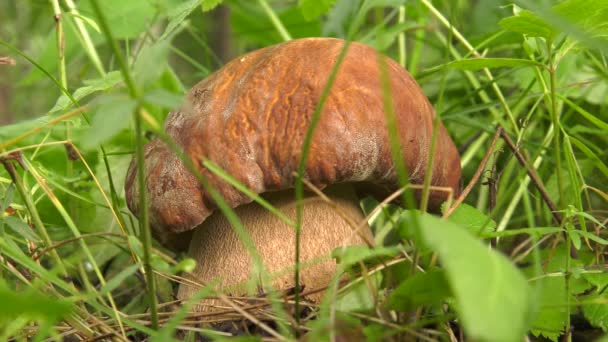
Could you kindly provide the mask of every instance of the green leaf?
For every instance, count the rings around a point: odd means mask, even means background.
[[[439,269],[433,269],[423,273],[419,272],[408,278],[403,282],[393,291],[388,299],[388,306],[390,309],[399,310],[403,312],[407,312],[414,309],[418,306],[432,304],[438,304],[443,300],[450,295],[448,283],[444,272]]]
[[[13,216],[7,216],[2,219],[3,224],[4,223],[16,233],[25,239],[32,241],[40,241],[40,238],[32,228],[24,222],[18,218]]]
[[[603,294],[596,295],[585,298],[585,301],[597,301],[597,303],[583,305],[583,313],[585,317],[589,322],[592,326],[600,328],[605,332],[608,332],[608,305],[605,304],[608,300],[608,294],[603,293]]]
[[[15,292],[3,286],[0,286],[0,313],[0,318],[7,319],[12,319],[23,315],[32,318],[39,319],[56,320],[66,316],[72,311],[72,303],[65,300],[52,298],[31,288],[24,292]]]
[[[449,218],[449,220],[460,225],[461,226],[467,228],[472,234],[478,235],[481,233],[489,233],[494,231],[496,227],[496,222],[484,214],[474,207],[463,203],[453,212]]]
[[[345,247],[339,247],[332,251],[332,257],[336,258],[341,265],[347,267],[355,265],[361,262],[376,262],[380,260],[393,257],[399,254],[400,252],[399,248],[395,247],[382,247],[380,246],[372,248],[365,246],[349,246]]]
[[[471,235],[465,229],[454,223],[426,214],[420,216],[421,225],[420,234],[430,248],[437,253],[446,273],[453,294],[456,300],[458,315],[469,338],[475,340],[500,341],[514,341],[521,340],[525,334],[530,314],[529,309],[530,291],[527,281],[517,268],[503,255],[489,248]]]
[[[472,71],[479,70],[486,68],[516,67],[526,66],[539,67],[545,67],[540,63],[526,59],[502,58],[471,58],[469,59],[464,59],[451,62],[433,67],[424,71],[425,74],[431,73],[445,68],[449,68],[461,70],[468,70]]]
[[[151,25],[157,10],[156,1],[146,0],[133,1],[117,0],[105,0],[97,2],[105,16],[109,26],[112,28],[112,33],[115,39],[132,39],[137,37],[148,29]],[[83,1],[79,3],[79,8],[81,13],[95,13],[92,8],[89,1]]]
[[[139,269],[140,265],[134,264],[136,265],[131,265],[121,271],[111,279],[102,287],[99,293],[94,294],[98,296],[104,295],[111,292],[125,282],[126,279],[132,275]]]
[[[164,40],[172,35],[172,34],[176,29],[185,19],[189,15],[201,4],[203,0],[191,0],[183,2],[178,6],[177,6],[168,14],[169,22],[165,30],[159,39],[160,40]]]
[[[114,71],[107,74],[103,78],[88,80],[84,81],[85,86],[77,89],[71,96],[78,101],[89,95],[99,91],[105,91],[113,87],[122,80],[121,75],[119,71]],[[71,100],[67,96],[63,95],[59,97],[54,106],[50,111],[51,113],[65,110],[71,106]]]
[[[135,81],[142,88],[146,85],[157,80],[160,77],[164,70],[167,62],[170,44],[169,40],[160,40],[153,44],[145,47],[144,47],[140,53],[133,70]]]
[[[376,295],[375,294],[381,286],[382,280],[382,272],[377,272],[366,276],[368,278],[353,283],[347,287],[345,287],[341,293],[337,297],[335,304],[335,308],[340,311],[347,312],[351,312],[355,311],[360,312],[370,311],[374,309],[376,303],[375,302]]]
[[[105,95],[102,99],[97,107],[91,123],[91,127],[87,130],[81,140],[81,147],[85,149],[90,149],[98,146],[113,137],[129,125],[132,113],[135,107],[135,102],[131,99],[125,96],[111,95]]]
[[[487,232],[479,235],[484,238],[505,237],[526,234],[537,238],[545,235],[557,233],[564,231],[564,229],[557,227],[535,227],[531,228],[527,228],[513,229],[506,230],[499,232]]]
[[[202,11],[205,12],[210,11],[223,2],[223,0],[202,0],[202,5],[201,3]]]
[[[571,136],[570,141],[590,159],[595,167],[606,177],[608,177],[608,166],[589,148],[581,141]]]
[[[375,8],[381,7],[386,8],[396,8],[404,4],[406,0],[364,0],[360,8],[349,29],[350,32],[358,32],[368,16],[368,12]]]
[[[184,102],[184,96],[180,94],[176,94],[172,92],[162,89],[158,88],[153,90],[145,92],[144,99],[146,103],[165,108],[174,109],[181,107]]]
[[[503,29],[526,35],[532,37],[540,37],[547,38],[552,37],[555,33],[551,26],[542,19],[532,12],[527,10],[523,10],[518,13],[518,15],[502,19],[499,24]]]
[[[129,235],[127,239],[128,239],[130,245],[132,250],[138,257],[143,258],[143,247],[141,242],[138,237],[133,235]]]
[[[309,21],[317,18],[323,14],[327,13],[336,0],[299,0],[298,5],[305,19]]]

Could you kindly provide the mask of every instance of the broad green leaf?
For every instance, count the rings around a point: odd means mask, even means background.
[[[583,276],[579,277],[574,276],[576,269],[582,269],[587,262],[594,256],[580,249],[578,259],[570,259],[569,250],[563,243],[552,249],[541,250],[542,270],[543,274],[532,274],[533,268],[528,268],[526,272],[534,289],[533,291],[536,305],[535,315],[532,320],[531,331],[533,335],[545,337],[557,342],[559,336],[563,333],[568,318],[567,311],[568,303],[577,301],[575,296],[585,292],[590,288],[590,284]],[[569,258],[570,268],[573,274],[570,278],[569,291],[571,296],[568,296],[566,285],[565,271]],[[526,260],[531,261],[531,257]]]
[[[323,14],[328,12],[331,7],[335,2],[337,0],[299,0],[298,5],[303,14],[304,18],[307,20],[312,20],[317,18]]]
[[[87,96],[96,92],[108,90],[118,84],[122,79],[119,71],[114,71],[109,73],[103,78],[82,81],[86,85],[77,89],[71,96],[78,101]],[[65,110],[72,105],[70,98],[62,94],[58,99],[54,106],[50,111],[51,113]]]
[[[518,15],[502,19],[499,23],[500,26],[506,30],[515,32],[532,37],[540,37],[547,38],[552,37],[555,33],[553,29],[541,18],[532,12],[527,10],[523,10],[518,13]]]
[[[458,315],[469,338],[475,340],[500,341],[514,341],[521,340],[528,328],[530,291],[527,281],[517,268],[503,255],[491,249],[476,239],[462,227],[454,223],[427,214],[420,216],[421,225],[420,234],[430,248],[437,253],[444,269],[457,305]]]
[[[472,233],[476,235],[492,232],[496,229],[496,222],[484,214],[474,207],[467,204],[463,203],[453,212],[449,218],[449,220],[460,225],[461,226],[467,228]]]
[[[91,122],[91,126],[86,132],[80,141],[82,148],[87,149],[93,148],[105,142],[113,137],[129,125],[133,111],[135,107],[135,102],[131,99],[125,96],[112,95],[102,96],[102,99],[95,108],[96,110]]]
[[[142,88],[146,85],[157,80],[160,77],[164,70],[167,62],[170,44],[169,40],[160,40],[151,45],[144,47],[140,53],[133,70],[135,81]]]
[[[137,37],[148,29],[151,25],[157,10],[157,6],[156,1],[150,0],[129,1],[121,0],[103,0],[98,3],[109,25],[112,29],[112,33],[115,39],[132,39]],[[81,1],[79,4],[80,13],[84,14],[95,13],[92,8],[89,1]],[[99,38],[100,34],[93,32]],[[98,20],[94,16],[93,20]]]
[[[393,291],[388,299],[388,308],[398,310],[405,312],[412,310],[421,305],[438,304],[451,294],[445,274],[442,270],[436,269],[425,272],[419,272],[408,278],[403,282]]]
[[[365,279],[352,283],[348,286],[342,289],[342,291],[337,297],[335,304],[335,309],[345,312],[350,312],[354,311],[361,312],[370,311],[374,309],[375,304],[376,293],[380,288],[382,281],[382,272],[377,272],[367,276],[367,279]]]
[[[594,294],[593,296],[589,296],[585,297],[584,302],[592,301],[596,301],[598,303],[586,304],[582,304],[583,314],[592,326],[600,328],[605,332],[608,332],[608,305],[605,304],[608,302],[608,294],[604,293],[599,294]]]
[[[176,109],[182,106],[184,102],[184,96],[180,94],[176,94],[160,88],[148,91],[144,94],[144,98],[145,102],[157,106],[172,109]]]
[[[37,319],[55,320],[67,316],[72,310],[72,304],[66,300],[52,298],[31,288],[23,292],[18,292],[12,291],[4,286],[0,286],[0,313],[0,320],[5,319],[14,319],[15,317],[24,316]]]
[[[202,5],[201,3],[202,11],[205,12],[210,11],[223,2],[223,0],[202,0]]]

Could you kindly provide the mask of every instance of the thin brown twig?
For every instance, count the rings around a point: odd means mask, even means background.
[[[444,218],[449,217],[465,199],[476,184],[479,180],[488,161],[492,153],[499,138],[504,131],[501,126],[498,126],[495,133],[489,149],[488,150],[485,155],[475,173],[467,186],[456,200],[449,209],[445,211]]]
[[[104,232],[98,232],[96,233],[84,234],[80,236],[67,239],[56,243],[48,247],[36,252],[32,259],[35,261],[47,253],[51,250],[55,249],[67,244],[83,239],[93,237],[107,236],[124,238],[124,236],[120,234]]]
[[[504,131],[501,131],[501,136],[506,143],[512,151],[521,165],[525,168],[530,178],[540,193],[543,199],[547,205],[550,209],[553,216],[560,226],[563,222],[563,218],[559,212],[556,206],[549,196],[542,182],[534,170],[526,160],[517,147],[510,138]]]

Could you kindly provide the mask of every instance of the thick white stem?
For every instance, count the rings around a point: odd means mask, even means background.
[[[197,261],[197,266],[189,277],[198,284],[209,284],[217,281],[217,289],[226,294],[237,295],[257,295],[259,290],[265,287],[261,276],[252,274],[252,258],[225,217],[219,212],[209,217],[193,234],[188,254]],[[304,203],[300,253],[302,264],[300,274],[300,281],[307,291],[327,286],[336,272],[336,263],[331,257],[331,251],[338,247],[348,245],[360,245],[365,243],[364,236],[367,241],[373,241],[370,229],[366,226],[358,235],[336,209],[317,197],[307,197]],[[248,231],[270,277],[274,290],[285,290],[295,286],[293,272],[295,256],[295,230],[256,203],[252,203],[234,209]],[[364,218],[352,186],[341,185],[333,187],[324,191],[337,206],[339,210],[353,222],[360,222]],[[295,221],[296,211],[293,191],[281,191],[264,196],[270,203]],[[177,298],[184,300],[189,298],[198,290],[197,286],[181,284]],[[211,306],[220,302],[207,300],[197,309],[206,311],[215,309]],[[322,298],[322,292],[306,298],[316,302]],[[255,279],[253,289],[245,285],[251,284],[251,279]]]

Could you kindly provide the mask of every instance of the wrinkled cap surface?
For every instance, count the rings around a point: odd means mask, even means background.
[[[249,198],[203,167],[201,161],[208,158],[253,191],[260,193],[293,187],[304,138],[324,87],[344,45],[344,41],[330,38],[306,38],[292,41],[254,51],[235,59],[193,87],[187,97],[187,105],[169,114],[163,128],[184,150],[201,172],[232,207],[251,202]],[[398,187],[396,171],[391,157],[379,69],[379,54],[372,48],[359,43],[351,43],[321,113],[312,141],[304,177],[319,187],[342,182],[370,182],[394,190]],[[145,146],[145,176],[150,205],[150,221],[157,238],[165,242],[170,235],[192,229],[202,223],[216,208],[209,195],[186,169],[183,163],[162,141],[155,139]],[[397,128],[401,145],[401,155],[407,167],[411,184],[422,184],[427,168],[433,124],[434,110],[420,88],[406,70],[390,59],[385,58]],[[450,187],[457,193],[461,174],[459,153],[444,127],[440,122],[431,185]],[[125,186],[128,206],[135,215],[139,214],[138,202],[137,167],[134,159],[129,168]],[[444,192],[431,192],[430,207],[437,207],[447,196]]]

